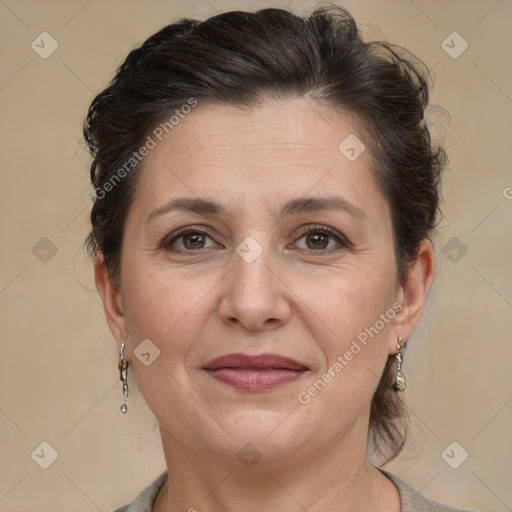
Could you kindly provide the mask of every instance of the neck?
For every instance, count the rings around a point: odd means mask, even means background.
[[[248,469],[238,461],[219,459],[218,455],[196,452],[180,443],[166,429],[160,428],[168,472],[168,480],[155,504],[154,512],[226,512],[236,510],[247,512],[259,512],[264,509],[279,512],[295,512],[299,510],[318,511],[355,512],[371,510],[376,511],[399,512],[401,508],[397,489],[392,482],[366,461],[366,443],[361,444],[362,439],[349,439],[329,445],[329,449],[322,452],[309,453],[300,460],[300,454],[288,462],[278,461],[272,463],[260,461]],[[355,428],[355,435],[347,437],[361,437]]]

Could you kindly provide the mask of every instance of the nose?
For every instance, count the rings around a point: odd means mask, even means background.
[[[262,253],[253,261],[249,263],[235,252],[233,257],[234,263],[230,270],[221,282],[222,292],[222,298],[219,308],[219,313],[223,322],[231,326],[238,325],[250,331],[271,330],[283,326],[289,321],[291,314],[289,300],[291,292],[285,282],[284,275],[280,275],[280,267],[270,253],[270,249],[264,249]]]

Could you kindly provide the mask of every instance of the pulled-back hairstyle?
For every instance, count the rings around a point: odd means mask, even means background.
[[[84,137],[93,158],[89,173],[96,193],[91,214],[92,229],[85,243],[92,257],[102,252],[113,283],[121,284],[120,265],[124,223],[135,192],[143,162],[133,160],[150,133],[172,115],[186,112],[185,106],[192,104],[225,103],[245,108],[257,105],[269,98],[301,97],[350,115],[356,120],[372,159],[374,176],[390,207],[398,278],[402,284],[410,266],[417,256],[420,242],[432,235],[437,222],[441,170],[445,162],[445,151],[431,142],[424,115],[428,102],[427,70],[421,62],[403,48],[381,41],[365,42],[350,14],[342,7],[324,5],[307,16],[272,8],[251,12],[226,12],[204,20],[182,19],[161,29],[128,55],[108,87],[94,98],[84,124]],[[405,442],[404,406],[399,394],[394,391],[394,358],[390,355],[372,402],[370,418],[370,438],[376,451],[390,459],[397,455]]]

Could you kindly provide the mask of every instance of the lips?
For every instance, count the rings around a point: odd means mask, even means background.
[[[204,368],[208,370],[216,370],[222,368],[255,369],[276,369],[299,370],[309,370],[306,366],[292,359],[274,354],[264,354],[253,356],[240,353],[236,353],[218,357],[208,362]]]
[[[310,368],[295,360],[275,354],[263,354],[254,356],[238,353],[225,355],[209,361],[204,367],[205,371],[215,379],[237,389],[255,392],[269,390],[294,381],[300,378]]]

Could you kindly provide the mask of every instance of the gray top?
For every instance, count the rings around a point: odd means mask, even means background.
[[[468,510],[453,507],[443,504],[435,502],[426,498],[407,484],[391,474],[379,468],[378,469],[394,483],[398,490],[401,500],[402,505],[401,512],[473,512]],[[161,489],[164,485],[167,479],[167,471],[165,471],[154,481],[139,494],[132,502],[117,509],[112,512],[153,512],[154,503]]]

